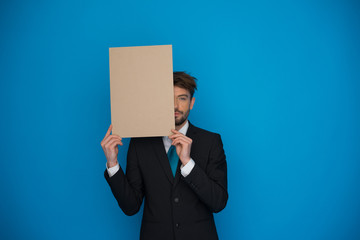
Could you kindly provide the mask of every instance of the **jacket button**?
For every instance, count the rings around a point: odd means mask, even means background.
[[[176,228],[179,228],[180,224],[179,226],[179,223],[177,223],[175,224]]]
[[[180,201],[178,197],[175,197],[174,200],[175,203],[179,203],[179,201]]]

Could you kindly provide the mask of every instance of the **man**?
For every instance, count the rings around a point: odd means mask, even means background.
[[[170,240],[174,239],[181,240],[204,239],[209,240],[218,239],[212,212],[219,212],[225,207],[228,199],[227,186],[227,165],[220,135],[193,126],[188,120],[189,113],[193,107],[195,100],[193,96],[196,86],[195,78],[184,72],[174,72],[174,103],[175,127],[172,131],[173,135],[162,137],[134,138],[130,141],[127,157],[126,175],[117,162],[118,145],[123,145],[120,136],[110,134],[112,127],[111,124],[101,144],[107,159],[107,168],[104,174],[114,196],[123,212],[127,215],[132,215],[138,212],[145,196],[145,202],[140,235],[141,240]]]

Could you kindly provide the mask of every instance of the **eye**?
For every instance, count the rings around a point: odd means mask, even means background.
[[[180,97],[179,100],[184,101],[186,101],[186,98],[184,97]]]

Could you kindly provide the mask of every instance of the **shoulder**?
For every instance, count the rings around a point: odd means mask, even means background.
[[[205,155],[201,157],[209,156],[206,154],[214,153],[218,153],[222,152],[223,154],[223,143],[220,134],[213,132],[197,127],[193,125],[190,125],[188,131],[187,136],[192,139],[192,150],[194,159],[202,156],[198,155],[195,155],[201,153],[205,154]]]
[[[195,136],[196,136],[200,138],[205,139],[212,141],[215,139],[221,141],[221,137],[220,134],[207,130],[201,128],[193,125],[192,126],[191,122],[188,130],[188,134],[186,135]]]
[[[189,130],[193,131],[198,134],[200,134],[206,136],[211,136],[218,135],[220,134],[207,130],[203,129],[199,127],[193,126],[195,125],[190,125]]]

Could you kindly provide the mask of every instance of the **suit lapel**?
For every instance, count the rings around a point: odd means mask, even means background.
[[[167,157],[164,145],[161,137],[155,138],[155,141],[153,142],[155,151],[158,157],[157,157],[167,177],[172,184],[174,183],[174,179],[172,171],[170,166],[169,161]]]
[[[181,171],[180,169],[181,163],[180,159],[178,162],[177,169],[175,174],[174,183],[173,187],[175,187],[179,181],[179,180],[181,176]]]

